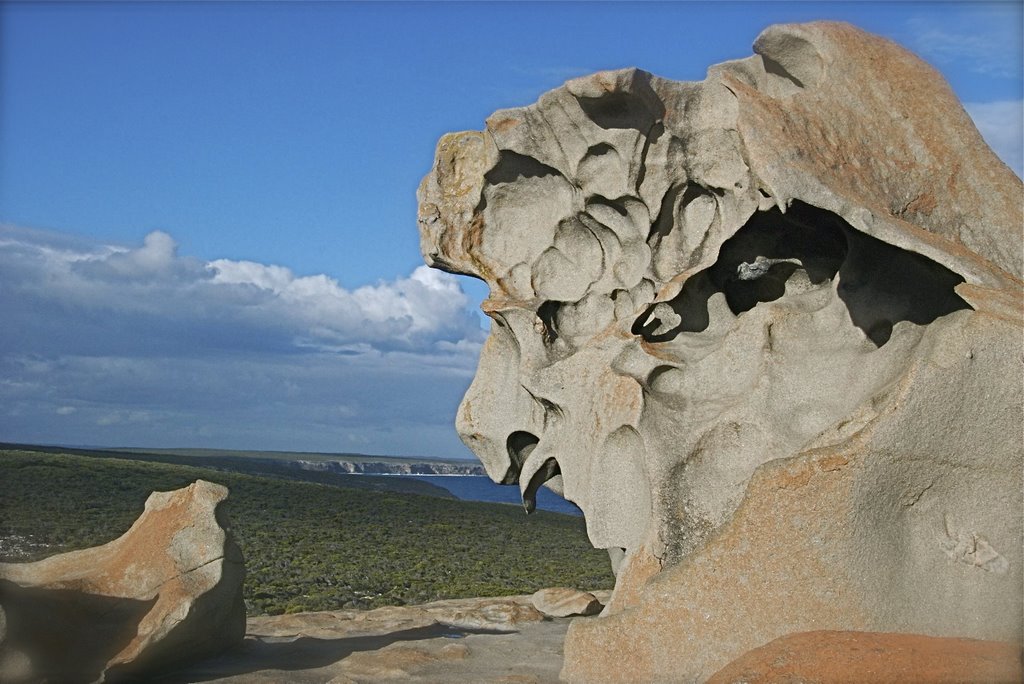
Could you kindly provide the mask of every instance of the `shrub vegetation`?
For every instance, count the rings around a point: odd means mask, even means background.
[[[539,511],[528,517],[517,507],[293,481],[182,465],[18,450],[0,450],[0,539],[28,539],[40,546],[16,552],[0,544],[0,560],[34,560],[54,553],[103,544],[125,532],[140,514],[149,492],[181,488],[200,478],[228,486],[227,513],[246,560],[245,601],[250,615],[420,603],[436,599],[528,593],[545,586],[572,586],[591,589],[610,588],[614,581],[605,552],[589,546],[582,518]]]

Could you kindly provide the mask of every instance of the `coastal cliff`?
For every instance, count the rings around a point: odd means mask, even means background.
[[[290,463],[303,470],[348,474],[401,475],[486,475],[483,466],[475,462],[467,462],[463,464],[457,464],[446,462],[430,463],[426,462],[414,463],[392,463],[380,461],[372,462],[350,461],[313,461],[297,460]]]

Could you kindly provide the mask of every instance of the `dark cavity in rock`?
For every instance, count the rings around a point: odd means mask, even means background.
[[[500,484],[518,484],[519,476],[524,462],[539,442],[539,438],[531,433],[523,431],[516,431],[507,436],[506,447],[510,461],[510,465]]]
[[[682,332],[700,333],[709,326],[708,299],[722,291],[732,312],[738,315],[763,302],[775,301],[784,295],[787,280],[800,268],[815,285],[838,277],[837,294],[849,310],[851,320],[879,348],[889,340],[894,324],[906,320],[922,326],[954,311],[971,308],[953,289],[965,280],[960,275],[922,255],[890,245],[855,229],[836,215],[796,200],[785,214],[777,208],[755,213],[747,223],[722,245],[716,263],[689,278],[678,295],[667,303],[680,318],[679,324],[666,331],[651,306],[633,325],[632,332],[653,343],[672,341]]]

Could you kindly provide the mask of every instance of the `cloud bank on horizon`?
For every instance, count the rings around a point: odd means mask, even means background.
[[[456,277],[420,266],[407,276],[348,291],[326,275],[298,276],[283,266],[225,259],[209,261],[178,255],[174,238],[162,231],[150,232],[139,247],[100,244],[57,233],[0,225],[0,311],[7,331],[0,339],[0,410],[13,430],[4,430],[5,440],[110,445],[191,445],[269,449],[376,450],[435,456],[465,456],[448,421],[472,375],[484,331]]]

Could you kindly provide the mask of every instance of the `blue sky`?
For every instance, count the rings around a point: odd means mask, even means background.
[[[755,36],[771,22],[842,19],[908,46],[943,72],[996,151],[1021,175],[1022,3],[742,3],[255,3],[4,3],[0,12],[0,316],[0,440],[99,445],[196,446],[467,456],[452,427],[454,408],[471,378],[485,330],[474,308],[484,293],[478,284],[420,268],[414,190],[430,166],[435,142],[445,131],[480,128],[492,110],[527,104],[572,76],[632,65],[674,79],[701,80],[709,64],[747,56]]]

